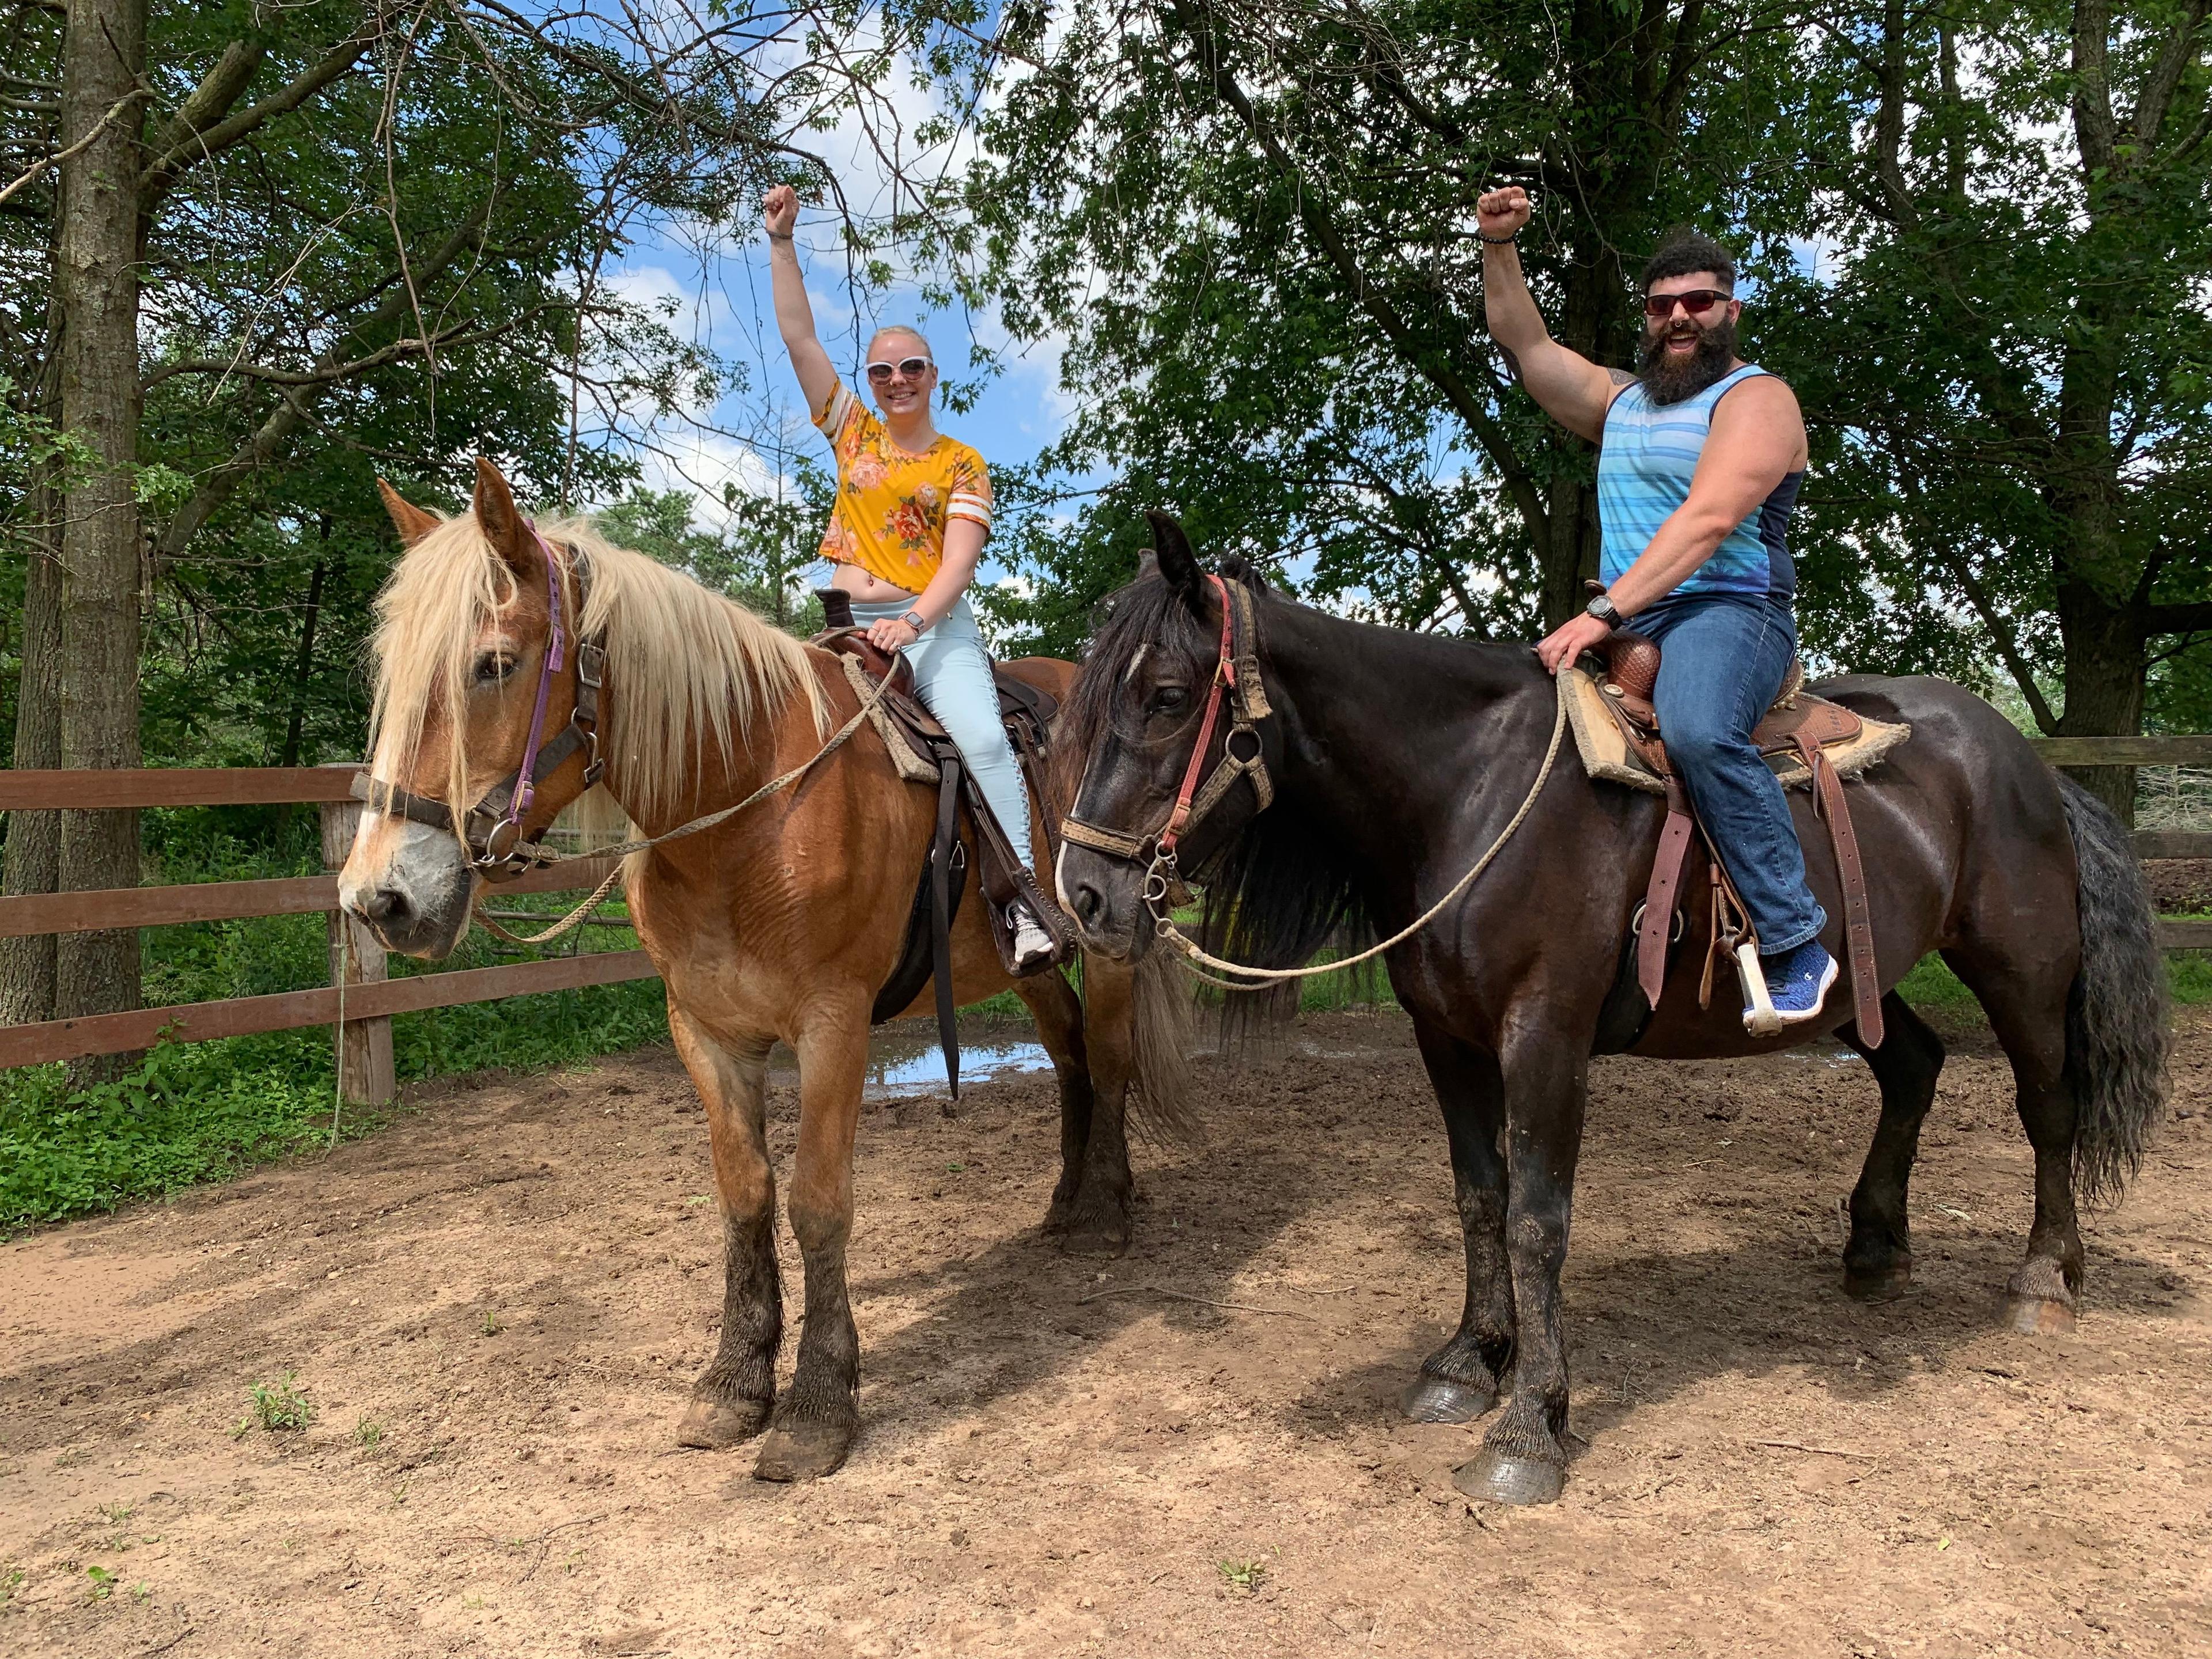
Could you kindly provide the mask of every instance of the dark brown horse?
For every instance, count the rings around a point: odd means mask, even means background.
[[[1102,832],[1061,852],[1059,886],[1091,951],[1134,959],[1155,938],[1144,890],[1151,850],[1108,851],[1116,833],[1146,843],[1166,826],[1180,785],[1216,766],[1226,721],[1202,739],[1200,712],[1223,650],[1222,597],[1249,591],[1267,711],[1252,722],[1273,799],[1240,777],[1181,841],[1180,868],[1204,881],[1210,947],[1244,963],[1293,967],[1345,928],[1395,934],[1449,891],[1528,799],[1528,816],[1467,894],[1384,958],[1443,1110],[1467,1253],[1466,1304],[1457,1332],[1422,1364],[1406,1407],[1419,1420],[1468,1421],[1508,1395],[1479,1455],[1459,1472],[1462,1491],[1504,1502],[1547,1502],[1562,1490],[1569,1395],[1559,1293],[1591,1054],[1613,1048],[1679,1059],[1758,1054],[1833,1033],[1863,1054],[1881,1089],[1881,1114],[1850,1207],[1845,1285],[1859,1294],[1892,1293],[1911,1274],[1907,1182],[1945,1049],[1892,987],[1926,953],[1937,951],[1979,1000],[2015,1073],[2018,1110],[2036,1157],[2035,1212],[2025,1261],[2008,1285],[2014,1322],[2028,1331],[2070,1328],[2084,1273],[2075,1191],[2117,1195],[2165,1098],[2165,983],[2144,883],[2112,814],[2047,767],[1994,708],[1936,678],[1844,678],[1817,689],[1866,714],[1911,726],[1911,739],[1850,789],[1878,942],[1887,1039],[1871,1049],[1860,1039],[1845,980],[1817,1025],[1763,1042],[1747,1036],[1725,992],[1698,1006],[1705,931],[1693,915],[1656,1014],[1620,971],[1625,938],[1652,865],[1662,803],[1587,777],[1570,750],[1530,799],[1558,710],[1554,685],[1526,645],[1472,644],[1349,623],[1272,596],[1239,562],[1218,587],[1201,572],[1178,526],[1157,514],[1158,569],[1115,597],[1066,716],[1061,741],[1088,759],[1073,817]],[[1791,793],[1816,894],[1832,919],[1841,916],[1834,860],[1804,793]]]

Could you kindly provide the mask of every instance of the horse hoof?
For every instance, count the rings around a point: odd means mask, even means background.
[[[770,1415],[768,1403],[756,1401],[730,1401],[708,1398],[694,1398],[689,1404],[677,1430],[677,1444],[685,1448],[721,1451],[750,1439],[760,1432]]]
[[[2010,1329],[2026,1334],[2049,1335],[2069,1334],[2076,1328],[2076,1317],[2074,1309],[2063,1302],[2051,1298],[2014,1296],[2008,1299],[2007,1322]]]
[[[1401,1401],[1404,1415],[1411,1421],[1439,1424],[1465,1424],[1488,1412],[1496,1403],[1495,1391],[1476,1389],[1442,1378],[1423,1375],[1407,1389]]]
[[[1115,1215],[1105,1217],[1080,1217],[1071,1219],[1060,1239],[1061,1250],[1069,1255],[1118,1257],[1125,1255],[1130,1247],[1132,1231],[1127,1218]]]
[[[836,1472],[844,1463],[856,1431],[850,1426],[803,1420],[772,1429],[761,1447],[754,1473],[757,1480],[781,1484],[819,1479]]]
[[[1893,1301],[1910,1293],[1913,1284],[1910,1261],[1884,1268],[1869,1271],[1854,1271],[1846,1266],[1844,1279],[1845,1294],[1856,1300],[1869,1303]]]
[[[1558,1501],[1564,1490],[1564,1468],[1553,1462],[1500,1453],[1486,1447],[1471,1461],[1454,1470],[1453,1486],[1463,1494],[1476,1500],[1521,1506],[1550,1504]]]

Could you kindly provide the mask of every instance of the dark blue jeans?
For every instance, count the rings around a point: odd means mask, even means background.
[[[1744,902],[1764,956],[1790,950],[1819,935],[1826,917],[1808,890],[1801,848],[1783,789],[1748,739],[1753,728],[1778,692],[1796,647],[1794,620],[1788,609],[1770,600],[1703,597],[1671,599],[1627,623],[1662,643],[1663,657],[1653,698],[1667,750]]]

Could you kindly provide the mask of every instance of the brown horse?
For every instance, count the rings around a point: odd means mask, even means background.
[[[431,958],[447,956],[465,932],[482,875],[482,821],[466,807],[495,795],[538,752],[556,760],[506,830],[527,842],[585,793],[596,750],[606,793],[645,836],[657,835],[744,799],[764,782],[808,761],[860,707],[839,663],[649,557],[610,546],[582,522],[531,526],[496,469],[480,460],[472,512],[447,520],[385,493],[406,551],[379,601],[379,680],[371,772],[390,811],[367,813],[341,878],[341,902],[397,951]],[[840,1467],[857,1431],[858,1336],[848,1298],[845,1257],[854,1216],[853,1158],[874,998],[893,973],[933,825],[934,791],[900,781],[885,744],[866,723],[793,785],[710,829],[631,856],[624,870],[629,908],[641,941],[664,980],[673,1040],[704,1103],[726,1235],[726,1289],[719,1351],[696,1385],[677,1437],[684,1446],[723,1449],[769,1428],[755,1472],[778,1481],[819,1476]],[[1082,998],[1058,972],[1010,982],[989,936],[983,904],[965,905],[954,927],[955,994],[964,1004],[1012,986],[1030,1009],[1060,1077],[1064,1168],[1045,1223],[1073,1249],[1126,1249],[1131,1194],[1124,1109],[1172,1127],[1178,1121],[1184,997],[1171,974],[1085,958]],[[779,1401],[774,1381],[783,1316],[775,1228],[775,1180],[764,1136],[764,1067],[778,1037],[798,1054],[800,1126],[787,1209],[805,1266],[805,1316],[793,1381]],[[578,707],[578,668],[605,652],[592,744],[538,747],[539,732],[562,732]],[[1073,666],[1031,659],[1030,678],[1064,696]],[[559,620],[571,648],[552,651]]]

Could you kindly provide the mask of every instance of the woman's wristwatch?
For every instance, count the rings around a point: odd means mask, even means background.
[[[927,631],[927,623],[917,609],[911,609],[899,619],[913,629],[918,637]]]

